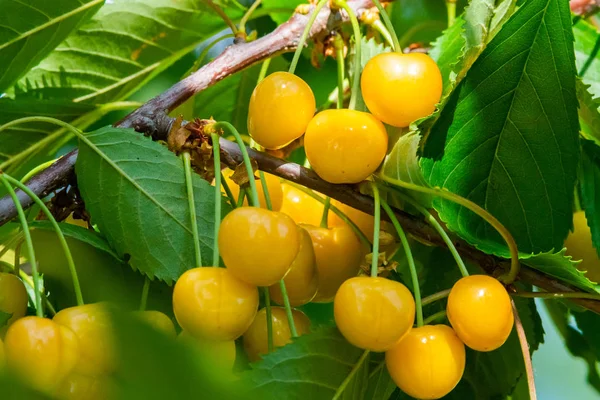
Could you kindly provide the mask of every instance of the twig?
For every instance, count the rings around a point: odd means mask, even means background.
[[[512,307],[514,316],[515,324],[523,356],[524,361],[529,392],[529,396],[530,400],[537,400],[536,390],[535,385],[534,374],[531,357],[528,344],[527,339],[524,328],[519,316],[515,303],[511,300]]]

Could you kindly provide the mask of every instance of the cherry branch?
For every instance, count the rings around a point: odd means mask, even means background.
[[[194,95],[228,76],[265,59],[296,48],[300,36],[310,15],[296,13],[289,21],[281,25],[272,33],[252,42],[232,45],[214,60],[121,120],[115,126],[125,128],[133,128],[156,139],[166,139],[174,120],[166,114]],[[313,171],[267,154],[248,149],[250,155],[257,163],[259,169],[291,181],[329,196],[359,210],[372,214],[374,209],[373,199],[360,193],[357,186],[331,184],[320,179]],[[27,186],[37,195],[42,197],[67,184],[73,175],[78,150],[74,150],[28,181]],[[462,257],[478,265],[488,274],[497,276],[500,271],[508,270],[509,264],[506,260],[486,254],[458,238],[452,239]],[[435,230],[424,221],[401,210],[394,209],[395,214],[406,232],[418,240],[445,248],[445,243]],[[540,272],[523,266],[519,275],[520,279],[550,292],[577,293],[577,289]],[[319,14],[310,32],[310,38],[326,33],[347,19],[347,14],[325,7]],[[230,167],[236,167],[242,160],[241,151],[233,142],[220,139],[222,162]],[[0,200],[0,226],[14,218],[17,212],[11,198],[5,197]],[[371,0],[349,0],[348,4],[358,15],[372,6]],[[589,310],[600,313],[600,301],[585,299],[571,299]],[[17,191],[18,199],[24,208],[30,207],[33,201],[23,191]]]

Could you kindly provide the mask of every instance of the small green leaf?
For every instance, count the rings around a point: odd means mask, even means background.
[[[195,266],[192,237],[183,166],[181,160],[163,146],[133,131],[107,127],[87,134],[80,141],[80,150],[76,167],[79,188],[93,222],[97,224],[110,244],[120,257],[128,255],[130,266],[151,278],[156,277],[168,283],[173,282],[185,271]],[[214,205],[214,190],[211,185],[194,174],[193,181],[202,257],[206,266],[211,259],[213,243]],[[229,209],[223,202],[224,215]]]
[[[115,258],[115,261],[124,262],[111,248],[105,238],[96,232],[85,228],[67,223],[60,223],[59,225],[63,234],[67,238],[71,238],[87,244]],[[29,224],[32,229],[40,229],[54,232],[54,228],[50,221],[35,221]]]
[[[592,242],[600,258],[600,147],[591,141],[582,140],[582,159],[579,179],[580,181],[581,195],[580,200],[582,207],[585,211],[586,220],[591,231]]]
[[[313,333],[299,337],[291,343],[264,357],[262,361],[252,365],[252,370],[242,374],[242,380],[249,385],[252,398],[271,399],[305,399],[309,396],[311,400],[331,399],[354,367],[363,354],[363,350],[354,347],[345,340],[336,328],[326,328]],[[368,368],[368,360],[366,360],[348,385],[341,398],[354,399],[363,398]]]
[[[575,266],[581,261],[573,260],[571,256],[565,256],[566,249],[564,248],[556,254],[552,251],[535,255],[528,255],[520,254],[521,263],[538,270],[548,275],[555,277],[562,281],[577,287],[583,290],[595,292],[596,290],[595,285],[585,276],[583,272],[578,270]]]
[[[0,94],[4,92],[23,75],[37,64],[63,40],[84,21],[90,18],[103,4],[105,0],[91,0],[75,1],[71,0],[58,2],[43,0],[29,0],[25,2],[14,0],[1,0],[2,19],[0,33],[0,59],[5,61],[0,64]]]
[[[592,25],[583,19],[573,26],[573,30],[575,41],[574,45],[577,69],[580,74],[582,74],[584,83],[590,86],[589,91],[594,98],[600,98],[600,51],[596,48],[600,46],[600,32]]]
[[[432,43],[432,47],[429,54],[436,62],[440,70],[442,76],[443,82],[444,93],[448,93],[453,86],[455,82],[456,75],[453,73],[465,45],[465,40],[462,34],[463,32],[464,19],[460,16],[456,18],[454,25],[450,27]]]
[[[0,311],[0,328],[4,327],[13,315],[12,313],[7,313],[1,310]]]
[[[556,0],[530,0],[523,5],[489,44],[452,95],[433,126],[427,139],[421,164],[430,185],[445,188],[475,202],[497,217],[513,236],[522,252],[537,253],[561,247],[572,223],[573,196],[578,160],[578,124],[570,14],[568,3]],[[506,247],[497,232],[473,213],[447,200],[435,199],[434,206],[449,228],[484,251],[507,257]]]
[[[205,2],[193,0],[113,0],[99,11],[91,20],[84,24],[64,41],[46,58],[19,81],[15,90],[17,95],[23,95],[22,92],[44,98],[65,99],[96,104],[105,103],[126,98],[139,87],[195,48],[198,44],[225,28],[225,23]],[[241,15],[239,8],[227,8],[228,15],[235,19]]]
[[[579,114],[582,136],[595,141],[600,146],[600,98],[593,98],[590,92],[590,87],[588,86],[579,79],[577,79],[577,96],[579,103]]]

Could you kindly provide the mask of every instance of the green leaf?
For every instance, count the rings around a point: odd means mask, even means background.
[[[125,98],[150,79],[196,47],[200,42],[225,28],[224,23],[205,2],[193,0],[115,0],[101,9],[91,20],[84,24],[37,66],[19,81],[17,91],[45,98],[56,98],[71,99],[76,102],[103,103]],[[237,18],[240,14],[240,9],[229,8],[230,17]]]
[[[105,0],[84,0],[80,1],[70,0],[58,2],[43,0],[29,0],[25,2],[17,0],[0,0],[0,7],[2,14],[0,33],[0,57],[3,61],[0,65],[0,94],[4,92],[22,76],[35,66],[63,40],[84,21],[90,18],[103,4]]]
[[[272,19],[278,24],[281,24],[286,21],[291,17],[294,12],[295,8],[299,5],[305,3],[304,1],[300,0],[263,0],[261,5],[265,8],[272,9],[278,8],[290,10],[283,12],[277,12],[269,14]]]
[[[600,145],[600,97],[595,99],[594,99],[589,91],[590,87],[585,85],[580,79],[577,79],[577,96],[579,103],[579,115],[582,135],[589,139],[595,140],[597,144]]]
[[[385,360],[378,362],[373,370],[369,372],[367,387],[364,398],[366,400],[372,400],[389,399],[392,394],[397,388],[394,382],[388,372],[385,364]]]
[[[426,45],[434,40],[447,26],[447,13],[445,8],[442,4],[425,0],[398,0],[391,3],[387,8],[402,47],[418,42]],[[466,1],[459,1],[457,7],[457,15],[464,8]]]
[[[252,370],[242,374],[242,380],[249,385],[252,398],[271,399],[304,399],[308,398],[312,400],[331,399],[354,367],[363,354],[363,350],[354,347],[345,340],[336,328],[328,328],[297,338],[291,343],[264,357],[262,361],[252,365]],[[343,393],[342,399],[358,399],[363,398],[368,370],[368,360],[365,360]]]
[[[95,231],[71,224],[67,223],[59,223],[59,225],[63,234],[66,238],[71,238],[87,244],[115,258],[115,261],[124,262],[110,247],[105,238]],[[29,224],[31,228],[55,232],[53,226],[50,221],[34,221]]]
[[[0,311],[0,328],[4,327],[13,315],[12,313],[7,313],[1,310]]]
[[[577,69],[581,75],[584,83],[590,86],[589,91],[594,98],[600,98],[600,51],[597,50],[600,46],[600,34],[594,26],[583,20],[573,26],[573,31],[575,39],[575,53]]]
[[[595,285],[585,276],[583,272],[578,270],[576,266],[581,261],[573,261],[571,256],[565,256],[566,249],[564,248],[556,253],[551,251],[534,255],[520,255],[521,263],[538,270],[548,275],[555,277],[562,281],[587,291],[596,291]]]
[[[80,141],[80,151],[76,166],[79,189],[94,223],[98,225],[113,249],[122,257],[128,255],[130,266],[151,278],[156,277],[169,283],[177,279],[183,272],[195,266],[192,234],[182,161],[165,147],[133,131],[107,127],[87,134]],[[193,183],[202,258],[205,266],[211,260],[213,244],[214,204],[214,190],[211,185],[194,174]],[[229,207],[223,202],[224,215]]]
[[[591,141],[582,140],[582,157],[580,173],[580,181],[581,195],[580,200],[582,207],[585,211],[586,220],[591,231],[592,242],[600,258],[600,147]]]
[[[201,92],[194,97],[194,115],[204,118],[211,117],[218,121],[227,121],[241,130],[245,131],[247,121],[249,104],[250,98],[255,87],[262,64],[257,64],[228,77],[214,85]],[[278,71],[286,71],[289,63],[283,57],[277,57],[272,60],[269,66],[268,74]]]
[[[380,174],[396,179],[424,186],[428,185],[424,177],[419,164],[419,158],[417,154],[419,148],[420,136],[414,132],[409,132],[399,138],[386,158],[382,167]],[[432,201],[432,196],[426,194],[414,193],[410,194],[423,205],[430,208]]]
[[[436,62],[440,70],[443,80],[444,93],[448,93],[454,84],[455,78],[454,70],[465,45],[465,40],[462,34],[464,29],[463,26],[465,22],[461,15],[455,19],[455,23],[433,42],[429,54]]]
[[[578,158],[578,124],[575,93],[575,78],[569,5],[558,0],[530,0],[519,9],[487,47],[455,91],[433,127],[424,149],[422,164],[425,176],[431,185],[445,188],[475,202],[497,217],[512,234],[522,252],[537,253],[561,247],[571,226],[573,196]],[[434,205],[449,228],[484,251],[507,257],[506,246],[496,231],[473,213],[446,200],[435,199]]]

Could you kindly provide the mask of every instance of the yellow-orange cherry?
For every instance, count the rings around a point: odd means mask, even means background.
[[[368,61],[361,75],[361,89],[364,100],[370,112],[376,117],[387,124],[398,127],[406,127],[415,120],[425,117],[433,112],[442,95],[442,78],[439,68],[433,59],[426,54],[418,53],[403,54],[394,52],[379,54]]]
[[[313,93],[309,85],[300,78],[288,72],[276,72],[264,78],[255,88],[250,100],[248,115],[248,133],[258,144],[268,149],[277,149],[283,147],[301,136],[304,132],[315,111],[316,103]]]

